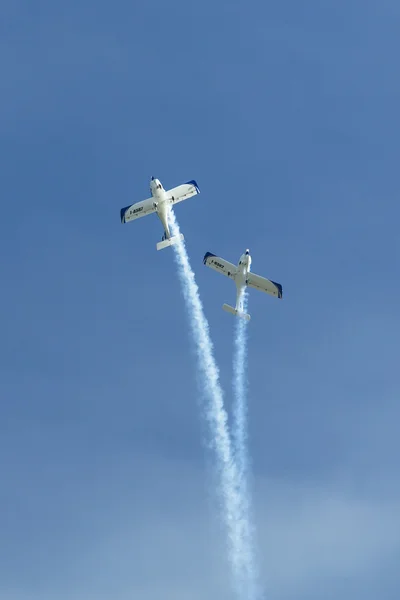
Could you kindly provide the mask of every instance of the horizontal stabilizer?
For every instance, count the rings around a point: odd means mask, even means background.
[[[180,241],[184,240],[184,235],[181,233],[180,235],[172,237],[161,242],[157,243],[157,250],[161,250],[174,244]]]
[[[245,319],[249,321],[251,317],[250,316],[249,314],[242,312],[237,310],[231,306],[226,304],[223,304],[222,308],[227,312],[228,312],[236,316],[238,316]]]

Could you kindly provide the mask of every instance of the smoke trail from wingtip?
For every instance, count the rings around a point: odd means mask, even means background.
[[[249,564],[253,558],[246,542],[248,528],[239,486],[237,469],[232,452],[231,442],[228,429],[227,414],[224,407],[223,394],[219,381],[219,372],[214,356],[213,345],[210,337],[208,321],[205,316],[194,274],[192,270],[184,242],[180,241],[173,246],[175,259],[178,267],[178,272],[188,313],[193,337],[195,344],[198,363],[207,402],[204,408],[204,415],[208,426],[216,461],[215,466],[219,480],[219,495],[222,501],[222,515],[227,530],[229,542],[228,546],[229,558],[234,579],[234,587],[240,599],[254,600],[255,595],[251,587],[252,582],[248,581]],[[173,210],[170,210],[169,218],[172,236],[180,236],[180,231]]]
[[[247,357],[248,321],[239,317],[235,323],[233,370],[233,390],[234,394],[233,413],[233,439],[236,462],[238,470],[239,492],[242,503],[242,509],[246,516],[246,531],[244,532],[246,545],[251,551],[254,547],[253,530],[251,519],[251,498],[249,486],[250,472],[250,460],[248,446],[248,411],[247,388]],[[248,571],[247,578],[255,584],[258,579],[254,557],[247,565]],[[247,313],[248,297],[246,290],[244,290],[240,299],[243,312]]]

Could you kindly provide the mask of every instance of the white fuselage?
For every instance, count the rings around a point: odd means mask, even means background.
[[[159,218],[164,228],[165,233],[163,239],[168,239],[171,237],[168,222],[169,199],[166,192],[161,183],[158,179],[152,178],[150,185],[150,189],[152,196],[154,200],[154,207]]]
[[[251,264],[251,257],[248,248],[245,253],[241,256],[238,264],[237,271],[235,277],[235,282],[237,289],[236,306],[236,310],[241,311],[243,310],[243,296],[247,283],[248,273],[250,272]]]

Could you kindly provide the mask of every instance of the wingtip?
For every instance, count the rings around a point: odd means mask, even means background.
[[[125,216],[127,208],[129,208],[130,207],[125,207],[120,209],[120,219],[122,224],[125,223]]]
[[[206,252],[203,259],[203,264],[206,264],[207,260],[209,257],[213,257],[216,256],[216,255],[210,252]]]
[[[278,298],[281,299],[283,298],[283,292],[282,285],[276,282],[272,281],[273,284],[277,287],[278,291]]]
[[[185,183],[188,185],[192,185],[196,188],[197,194],[200,194],[200,190],[196,180],[191,180]]]

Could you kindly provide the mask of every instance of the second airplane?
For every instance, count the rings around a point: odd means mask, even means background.
[[[250,315],[244,312],[243,307],[243,293],[246,287],[257,289],[276,297],[282,300],[282,285],[250,272],[251,258],[248,248],[240,258],[237,266],[209,252],[205,254],[203,261],[205,265],[228,277],[234,281],[237,289],[236,298],[236,304],[235,308],[225,303],[222,308],[229,313],[236,315],[250,321]]]

